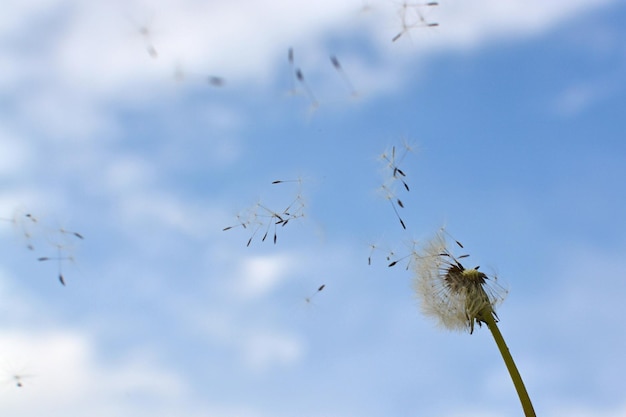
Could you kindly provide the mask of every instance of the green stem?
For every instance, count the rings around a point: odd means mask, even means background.
[[[501,333],[499,330],[492,312],[485,314],[481,314],[481,320],[485,321],[491,332],[500,351],[518,394],[526,417],[535,417],[536,415],[529,396],[522,379]]]

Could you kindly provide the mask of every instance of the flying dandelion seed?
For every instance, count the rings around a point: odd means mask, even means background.
[[[270,235],[270,231],[273,231],[272,240],[275,245],[278,239],[278,226],[283,228],[293,220],[304,217],[304,203],[300,190],[295,197],[283,210],[277,211],[260,202],[255,205],[253,209],[248,210],[248,218],[244,219],[241,215],[237,215],[238,223],[234,225],[228,226],[222,229],[224,231],[230,230],[240,226],[244,229],[252,229],[252,233],[247,242],[246,246],[250,246],[259,231],[264,228],[264,232],[261,238],[261,242],[265,242]],[[285,183],[296,182],[301,186],[301,179],[295,180],[275,180],[271,184],[281,184]]]
[[[320,293],[326,286],[325,284],[320,285],[318,288],[314,293],[307,297],[306,296],[304,300],[307,304],[311,304],[314,297]]]
[[[373,244],[371,244],[369,245],[370,249],[370,252],[368,256],[368,265],[371,265],[372,263],[372,257],[375,251],[379,249],[378,248],[377,245]]]
[[[185,80],[186,76],[185,71],[182,66],[181,64],[177,63],[174,68],[174,74],[173,74],[175,82],[181,83]]]
[[[301,70],[299,68],[295,70],[295,74],[297,79],[303,87],[310,101],[311,105],[311,109],[315,109],[320,106],[316,98],[308,84],[305,80],[304,76]]]
[[[411,191],[407,181],[407,173],[399,166],[408,154],[414,150],[405,140],[402,151],[397,151],[396,146],[392,146],[390,150],[380,155],[380,159],[384,162],[386,178],[384,183],[379,188],[384,195],[385,199],[389,201],[396,216],[402,228],[406,230],[406,223],[400,214],[399,209],[404,209],[405,205],[403,201],[398,195],[396,183],[400,182],[406,193]]]
[[[153,41],[153,33],[149,23],[142,25],[138,25],[134,23],[137,28],[137,32],[141,38],[144,44],[144,47],[149,56],[154,59],[158,58],[159,55]]]
[[[437,23],[427,21],[424,15],[424,10],[440,5],[436,2],[414,3],[407,3],[405,0],[399,8],[398,12],[401,22],[401,31],[392,38],[392,42],[396,41],[413,29],[422,28],[432,28],[440,25]]]
[[[57,261],[58,265],[58,278],[60,283],[64,286],[66,286],[65,279],[63,275],[62,265],[63,261],[67,261],[74,262],[74,258],[71,256],[61,256],[61,249],[59,249],[59,256],[53,257],[39,257],[37,260],[41,262],[50,261]]]
[[[378,245],[374,244],[369,244],[370,252],[368,258],[368,265],[372,265],[373,257],[376,252],[380,251],[385,253],[384,258],[386,262],[388,268],[394,267],[400,264],[405,264],[405,269],[409,270],[413,262],[413,258],[417,253],[416,247],[418,242],[414,240],[412,240],[409,245],[407,242],[408,253],[402,256],[398,256],[394,250],[388,249],[381,249]]]
[[[418,242],[414,240],[411,243],[409,253],[404,256],[398,257],[392,250],[387,257],[388,267],[393,267],[399,264],[406,262],[405,270],[409,270],[413,262],[413,260],[417,253],[416,247]]]
[[[296,88],[295,84],[296,80],[295,78],[296,76],[294,60],[294,53],[293,48],[290,47],[288,50],[288,59],[290,75],[290,87],[289,94],[295,94],[296,92]]]
[[[302,183],[302,179],[298,178],[299,179],[283,180],[275,180],[270,184],[292,183],[297,183],[301,185]]]
[[[225,79],[221,77],[217,76],[210,76],[207,78],[207,82],[211,85],[215,87],[221,87],[225,85]]]
[[[340,75],[344,82],[347,86],[349,88],[350,92],[353,97],[357,97],[358,93],[354,87],[350,79],[341,65],[337,57],[331,54],[330,59],[332,64],[335,69]]]
[[[369,246],[370,250],[368,258],[368,265],[372,265],[372,259],[375,253],[381,251],[385,252],[386,253],[385,258],[387,262],[390,262],[395,256],[395,255],[392,250],[385,250],[381,248],[376,244],[370,243]]]
[[[59,233],[63,234],[64,235],[71,235],[78,238],[82,240],[84,240],[84,237],[80,233],[72,231],[69,231],[62,228],[59,228]]]
[[[400,215],[397,206],[404,209],[404,204],[396,197],[394,192],[387,186],[383,184],[380,188],[385,195],[385,199],[389,201],[395,214],[403,229],[406,230],[406,225],[404,221]]]
[[[138,32],[142,39],[144,43],[146,51],[150,57],[154,59],[158,58],[158,53],[152,39],[153,35],[152,30],[149,24],[145,24],[138,27]]]
[[[150,56],[154,59],[158,58],[158,53],[156,49],[153,44],[149,44],[146,46],[146,50]]]
[[[13,367],[7,364],[3,364],[2,368],[2,372],[3,376],[0,380],[0,384],[10,384],[17,388],[23,388],[25,385],[25,380],[28,380],[36,376],[36,375],[23,372],[22,368],[19,371],[12,369]]]
[[[33,233],[31,228],[36,227],[38,223],[38,219],[29,213],[24,214],[24,219],[18,220],[18,222],[22,231],[22,235],[27,242],[27,247],[30,251],[34,250],[34,246],[32,242]]]
[[[24,385],[23,379],[28,378],[35,376],[33,375],[24,375],[16,374],[11,376],[11,382],[18,388],[22,388]]]
[[[155,22],[155,14],[152,12],[146,12],[146,10],[142,10],[138,14],[130,13],[125,13],[124,16],[129,25],[132,29],[132,36],[140,39],[146,52],[150,58],[156,59],[160,56],[158,49],[155,44],[155,35],[158,35],[160,31],[155,29],[154,20]],[[141,17],[137,18],[139,14]]]
[[[0,218],[0,220],[11,224],[16,232],[19,233],[21,239],[23,239],[28,249],[32,251],[35,249],[33,239],[34,229],[37,228],[39,221],[35,216],[30,213],[26,213],[22,210],[16,209],[11,218]]]
[[[174,74],[173,74],[175,81],[182,82],[188,80],[192,82],[200,82],[205,83],[213,87],[222,87],[226,85],[226,80],[224,77],[216,75],[206,75],[206,73],[197,72],[186,69],[179,63],[177,63],[174,68]]]
[[[373,9],[373,8],[370,3],[366,1],[362,1],[362,4],[359,10],[360,13],[367,13],[372,11]]]
[[[408,154],[414,151],[412,147],[408,143],[404,143],[403,148],[402,154],[396,157],[396,146],[392,146],[391,152],[385,152],[379,157],[386,162],[386,167],[392,172],[391,179],[393,181],[400,181],[407,192],[410,191],[409,186],[405,180],[407,176],[405,172],[400,168],[400,165],[404,160]]]
[[[222,231],[226,231],[240,226],[246,229],[250,223],[250,221],[248,220],[242,220],[242,216],[238,214],[236,217],[237,217],[238,223],[234,225],[228,226],[222,229]]]
[[[49,242],[57,251],[57,256],[43,256],[36,259],[41,262],[56,261],[58,270],[58,281],[64,286],[66,286],[66,282],[63,270],[63,263],[67,261],[74,263],[75,259],[71,253],[72,243],[67,240],[68,237],[84,240],[84,237],[81,233],[67,230],[63,228],[56,229],[57,236],[54,241]]]

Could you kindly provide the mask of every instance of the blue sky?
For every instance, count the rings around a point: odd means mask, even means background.
[[[443,1],[437,6],[418,8],[425,20],[440,26],[411,28],[393,43],[404,22],[419,22],[415,9],[394,1],[221,1],[87,2],[53,0],[6,4],[0,21],[0,241],[4,255],[0,264],[0,414],[18,417],[61,416],[308,416],[521,416],[519,401],[487,328],[470,334],[446,332],[422,314],[411,288],[413,272],[404,261],[388,269],[387,254],[397,259],[426,243],[444,224],[480,267],[498,276],[510,293],[499,309],[500,325],[540,416],[618,417],[626,414],[622,390],[626,347],[622,301],[626,293],[625,146],[626,72],[626,7],[619,1]],[[395,182],[380,155],[394,150],[410,190]],[[404,230],[380,187],[388,184],[405,205],[396,208],[408,228]],[[267,214],[288,208],[294,218],[275,231]],[[349,81],[330,63],[335,55]],[[208,84],[209,76],[220,77],[224,85]],[[301,69],[306,86],[297,79],[295,69]]]

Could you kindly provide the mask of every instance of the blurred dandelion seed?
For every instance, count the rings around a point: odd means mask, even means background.
[[[6,385],[10,384],[17,388],[21,388],[25,386],[24,381],[26,379],[31,379],[37,375],[26,373],[24,368],[16,369],[8,363],[3,362],[2,371],[3,376],[0,380],[1,384]]]
[[[158,58],[158,53],[154,45],[152,37],[152,30],[148,24],[142,25],[137,29],[142,38],[144,42],[146,50],[149,56],[154,59]]]
[[[59,233],[63,234],[64,235],[71,235],[78,238],[82,240],[84,240],[84,238],[80,233],[72,231],[65,230],[64,228],[59,228]]]
[[[371,265],[372,263],[372,258],[375,252],[379,249],[377,245],[373,243],[370,243],[369,245],[370,251],[368,257],[368,265]]]
[[[176,63],[174,67],[174,71],[173,75],[175,81],[181,83],[185,81],[196,82],[200,82],[205,83],[213,87],[222,87],[226,84],[226,80],[224,77],[216,75],[206,75],[206,73],[202,73],[193,71],[186,70],[181,63]]]
[[[154,59],[158,58],[159,54],[154,44],[154,36],[155,32],[153,29],[153,20],[154,16],[150,16],[144,23],[140,23],[130,15],[126,15],[127,19],[134,28],[136,34],[138,34],[142,41],[145,49],[149,56]]]
[[[148,53],[151,57],[155,59],[158,58],[158,51],[157,53],[155,46],[150,43],[148,43],[146,47],[146,49]],[[149,42],[148,40],[147,42]]]
[[[177,63],[174,68],[174,79],[176,82],[181,83],[185,81],[186,75],[185,71],[180,63]]]
[[[34,228],[38,226],[39,220],[35,216],[30,213],[24,213],[24,211],[20,209],[15,209],[11,218],[0,218],[0,220],[10,223],[23,240],[25,241],[27,249],[32,251],[35,249],[33,241]]]
[[[71,252],[73,244],[67,238],[74,238],[84,240],[84,237],[81,233],[67,230],[61,227],[61,228],[56,229],[54,238],[49,243],[57,250],[57,256],[43,256],[36,259],[41,262],[52,261],[57,261],[58,275],[59,282],[64,286],[66,285],[65,277],[63,271],[63,263],[67,261],[74,263],[75,259]]]
[[[294,95],[296,94],[296,86],[295,84],[296,80],[296,76],[294,58],[294,52],[292,47],[291,46],[288,50],[288,61],[289,65],[290,81],[290,87],[289,94]]]
[[[320,293],[325,287],[327,285],[323,284],[322,285],[318,287],[318,288],[314,293],[307,297],[306,296],[304,300],[307,304],[311,304],[314,297]]]
[[[304,90],[310,101],[310,107],[313,111],[319,107],[319,104],[309,85],[305,80],[304,76],[301,69],[297,68],[295,71],[296,78],[300,83],[303,86]]]
[[[225,79],[221,77],[217,76],[210,76],[207,78],[207,82],[211,85],[215,87],[221,87],[225,85]]]
[[[316,297],[318,297],[319,293],[323,291],[326,286],[326,284],[322,284],[311,294],[302,298],[301,299],[304,305],[307,309],[315,306],[315,302],[314,301]]]
[[[292,183],[298,183],[300,186],[302,183],[302,179],[300,178],[296,178],[298,179],[282,180],[275,180],[270,184]]]
[[[32,377],[35,375],[27,375],[15,374],[11,376],[11,381],[17,388],[21,388],[24,386],[23,379]]]
[[[396,41],[413,29],[428,27],[436,27],[440,24],[427,21],[423,11],[439,5],[438,2],[427,2],[409,3],[405,1],[398,7],[398,12],[401,23],[401,31],[392,38],[392,42]]]
[[[60,283],[64,286],[66,286],[65,278],[64,277],[62,267],[62,262],[67,261],[74,262],[74,256],[61,256],[61,249],[59,249],[59,256],[53,257],[39,257],[37,261],[52,261],[56,260],[58,264],[58,278]]]
[[[332,64],[335,69],[339,74],[350,91],[351,97],[357,97],[358,93],[347,74],[341,65],[337,57],[331,54],[330,59]]]

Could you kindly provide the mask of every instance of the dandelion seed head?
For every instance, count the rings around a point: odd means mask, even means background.
[[[490,276],[476,268],[465,268],[449,250],[443,232],[439,232],[425,247],[421,253],[414,253],[413,263],[415,275],[414,282],[414,288],[417,296],[420,300],[423,313],[436,319],[440,325],[450,330],[465,331],[473,332],[476,322],[480,325],[484,322],[481,318],[483,314],[493,314],[496,319],[495,308],[503,301],[507,291],[499,285],[496,276]]]

